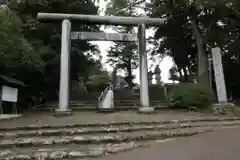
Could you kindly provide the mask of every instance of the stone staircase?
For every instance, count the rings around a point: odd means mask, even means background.
[[[140,92],[139,90],[132,92],[131,90],[127,89],[122,89],[124,90],[119,90],[114,92],[115,104],[115,109],[118,110],[136,110],[140,105]],[[96,110],[98,106],[98,99],[101,93],[91,93],[84,98],[85,99],[79,100],[72,100],[70,101],[70,105],[71,109],[75,111],[82,110]],[[150,98],[150,105],[155,107],[157,109],[164,109],[168,108],[168,105],[166,100],[165,99],[159,100],[151,100],[151,96]],[[58,102],[52,102],[54,103],[49,103],[46,108],[40,106],[34,109],[37,110],[42,110],[40,111],[47,110],[55,110],[57,103]]]
[[[176,138],[184,136],[189,136],[221,129],[226,128],[240,127],[240,118],[211,118],[207,119],[163,121],[124,122],[101,123],[81,124],[55,125],[47,125],[39,126],[35,125],[16,127],[0,127],[0,160],[7,160],[11,159],[18,160],[60,160],[64,159],[73,160],[84,158],[102,156],[133,149],[139,147],[145,147],[157,142],[161,142],[167,140],[173,140]]]

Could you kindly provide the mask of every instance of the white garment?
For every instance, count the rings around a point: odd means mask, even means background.
[[[107,108],[112,108],[113,106],[113,91],[112,90],[108,90],[105,96],[106,97],[103,97],[101,104],[102,105],[99,107],[104,108],[106,109]]]

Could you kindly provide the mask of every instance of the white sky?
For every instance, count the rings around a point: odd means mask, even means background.
[[[169,76],[169,69],[173,66],[173,62],[170,57],[165,57],[161,62],[157,62],[161,60],[157,60],[154,64],[154,62],[150,60],[148,60],[148,63],[149,69],[151,65],[157,65],[157,63],[161,63],[158,65],[160,65],[162,81],[165,83],[169,83],[172,82],[168,80]],[[108,71],[112,71],[113,69],[111,66],[106,63],[107,55],[107,51],[111,46],[113,43],[114,42],[104,41],[94,41],[90,43],[96,44],[99,46],[101,53],[101,54],[103,58],[102,62],[104,66]],[[104,15],[104,7],[105,9],[107,2],[106,4],[105,0],[100,0],[100,7],[102,11],[101,10],[100,15]],[[133,74],[136,75],[135,83],[136,82],[140,83],[139,82],[139,69],[137,69],[133,71]],[[150,36],[154,34],[154,31],[152,30],[147,30],[146,33],[146,37]],[[111,28],[106,28],[108,29],[102,29],[107,33],[114,33],[115,31]],[[147,48],[151,47],[152,46],[147,46]],[[154,70],[154,68],[150,68],[153,70]],[[124,74],[122,73],[118,72],[120,73],[118,74]]]

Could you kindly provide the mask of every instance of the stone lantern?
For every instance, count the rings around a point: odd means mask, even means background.
[[[148,83],[151,84],[152,84],[152,81],[154,73],[151,71],[149,71],[148,74]]]
[[[155,77],[157,84],[161,84],[161,71],[159,65],[156,65],[154,72],[155,76]]]

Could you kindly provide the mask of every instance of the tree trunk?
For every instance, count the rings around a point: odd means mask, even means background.
[[[133,87],[132,76],[132,71],[131,58],[129,58],[127,66],[127,73],[128,75],[127,82],[129,86],[129,88],[132,88]]]
[[[197,66],[197,71],[198,79],[199,83],[206,87],[209,87],[209,82],[208,65],[208,58],[206,53],[205,52],[204,48],[203,37],[201,33],[197,23],[197,19],[196,16],[193,16],[191,22],[194,36],[196,37],[197,51],[197,61],[198,59]]]
[[[182,81],[183,79],[183,75],[181,69],[180,70],[178,66],[178,70],[177,68],[179,75],[179,81]]]
[[[187,82],[188,82],[188,75],[186,67],[183,68],[184,77],[184,81]]]
[[[114,89],[116,88],[117,78],[117,67],[115,67],[112,73],[111,77],[112,83],[112,85]]]

